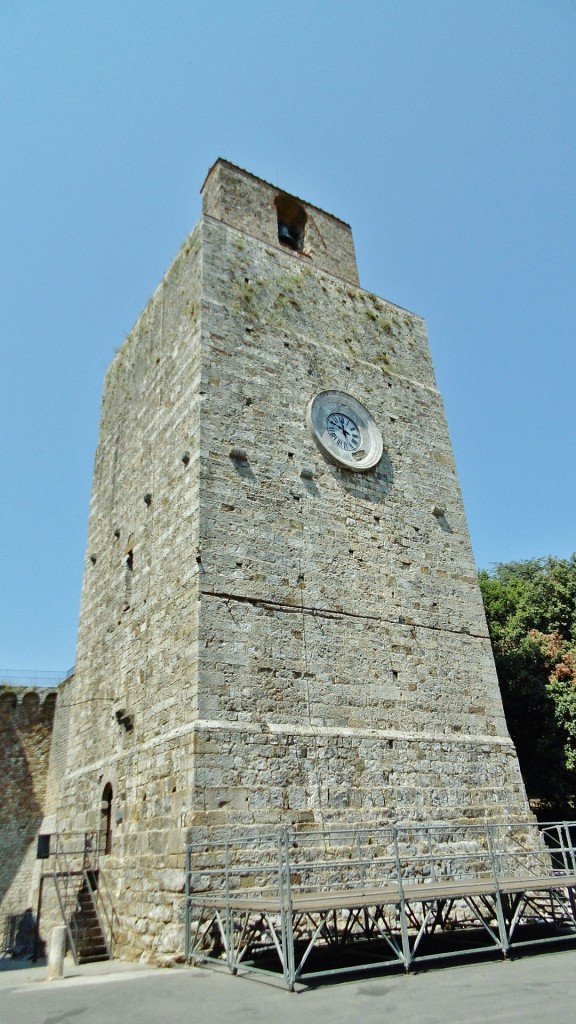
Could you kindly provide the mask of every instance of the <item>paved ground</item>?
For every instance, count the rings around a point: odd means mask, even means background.
[[[349,981],[291,993],[274,984],[213,971],[186,967],[161,970],[117,962],[78,967],[67,963],[64,980],[45,982],[46,967],[8,968],[8,963],[0,961],[0,1024],[184,1024],[200,1021],[206,1024],[299,1024],[305,1019],[316,1024],[383,1024],[393,1020],[406,1024],[484,1024],[493,1020],[501,1024],[546,1024],[576,1021],[576,950],[541,954],[509,962],[475,963],[409,975],[382,975],[377,978]]]

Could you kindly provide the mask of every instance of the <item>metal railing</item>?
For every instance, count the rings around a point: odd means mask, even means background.
[[[113,957],[115,937],[119,921],[105,875],[100,867],[98,877],[98,886],[95,893],[96,899],[96,910],[101,926],[104,939],[106,943],[108,953],[110,960]]]
[[[4,922],[4,933],[0,943],[0,959],[5,958],[20,960],[32,960],[34,955],[36,930],[36,920],[31,910],[28,909],[22,913],[6,915]]]
[[[185,949],[187,960],[225,962],[235,973],[240,967],[259,972],[258,955],[276,955],[290,989],[320,945],[336,947],[375,938],[389,950],[381,965],[400,964],[407,970],[416,957],[430,959],[439,954],[425,951],[432,932],[471,934],[479,929],[485,944],[471,947],[467,939],[457,956],[496,948],[505,956],[514,943],[564,940],[567,934],[576,935],[576,822],[547,823],[515,822],[474,825],[433,824],[343,828],[297,831],[285,828],[275,833],[252,830],[247,834],[211,831],[187,848],[185,894]],[[329,968],[311,973],[312,977],[360,968]],[[534,927],[529,940],[524,925]],[[374,968],[373,958],[362,969]]]
[[[558,871],[574,872],[574,851],[568,825],[562,822],[538,827],[532,823],[486,825],[423,825],[341,828],[326,830],[262,832],[246,837],[234,835],[188,845],[187,878],[190,892],[216,892],[239,900],[279,894],[282,887],[290,886],[292,892],[299,894],[312,891],[348,890],[407,882],[423,884],[445,880],[490,879],[521,872],[533,877]]]
[[[53,859],[53,870],[50,874],[53,880],[63,922],[66,928],[68,944],[75,963],[78,963],[78,933],[76,912],[78,891],[78,871],[74,871],[70,857],[59,835],[55,835],[54,848],[50,851]]]
[[[79,961],[83,914],[88,906],[98,924],[108,957],[112,957],[118,918],[104,872],[101,867],[100,856],[105,850],[106,835],[102,832],[87,833],[56,833],[51,835],[47,869],[43,869],[43,877],[53,881],[63,922],[66,927],[68,944],[75,962]]]
[[[60,683],[69,678],[74,673],[75,665],[69,669],[60,671],[25,669],[0,669],[0,686],[3,685],[23,687],[55,687]]]

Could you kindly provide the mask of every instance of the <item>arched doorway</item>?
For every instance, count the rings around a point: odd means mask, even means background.
[[[104,788],[101,801],[101,834],[103,838],[102,851],[105,854],[110,854],[112,846],[112,813],[113,791],[111,784],[107,783]]]

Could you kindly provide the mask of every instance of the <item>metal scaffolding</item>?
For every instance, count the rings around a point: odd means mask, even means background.
[[[237,837],[231,832],[187,846],[185,921],[186,959],[225,965],[234,973],[247,972],[281,975],[290,991],[297,983],[341,973],[399,967],[409,971],[417,962],[496,951],[505,957],[521,946],[576,938],[576,822],[542,824],[517,823],[470,825],[437,824],[299,831],[285,829],[273,834],[252,829]]]

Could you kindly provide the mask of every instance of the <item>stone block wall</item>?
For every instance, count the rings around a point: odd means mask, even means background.
[[[36,887],[38,871],[36,861],[36,837],[43,819],[50,746],[56,699],[55,689],[8,687],[0,686],[0,772],[2,795],[0,801],[0,930],[3,934],[4,923],[8,915],[21,915],[30,907],[35,911]]]
[[[360,823],[383,824],[426,822],[481,823],[486,821],[527,820],[531,817],[513,745],[508,740],[485,736],[443,737],[437,733],[397,732],[366,727],[340,728],[248,724],[224,725],[215,721],[198,723],[195,750],[196,757],[194,812],[186,817],[190,824],[189,840],[193,841],[199,828],[226,825],[292,825],[311,828]]]
[[[286,196],[281,190],[223,160],[218,160],[209,172],[202,189],[204,215],[227,223],[281,251],[278,234],[277,202]],[[306,220],[302,253],[297,257],[300,261],[328,272],[354,284],[358,284],[358,274],[352,233],[349,226],[337,218],[307,203],[297,200],[297,204],[305,214]],[[293,197],[286,197],[290,201],[294,202]]]
[[[70,700],[70,738],[67,761],[77,770],[103,757],[129,756],[135,742],[143,743],[192,718],[197,712],[196,592],[198,563],[199,362],[200,231],[191,236],[111,366],[106,379],[99,441],[96,455],[79,630],[76,670]],[[101,792],[93,792],[93,807],[99,806]]]
[[[202,375],[203,405],[200,501],[201,589],[199,710],[201,718],[399,730],[508,736],[442,404],[437,393],[422,320],[391,304],[302,266],[294,255],[245,241],[239,232],[219,222],[205,223]],[[329,464],[317,451],[305,425],[306,404],[320,389],[346,388],[369,407],[384,434],[384,456],[374,472],[357,475]]]

